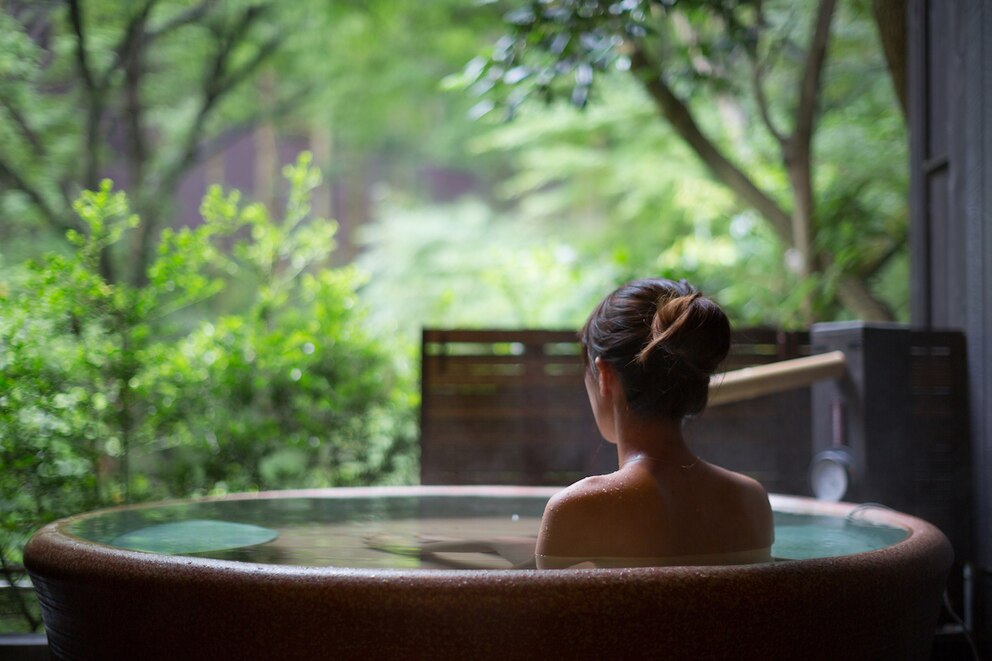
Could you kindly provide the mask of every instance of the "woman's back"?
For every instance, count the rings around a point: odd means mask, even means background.
[[[586,367],[585,382],[591,407],[603,438],[617,446],[620,469],[610,475],[590,477],[575,484],[554,497],[546,509],[537,546],[538,564],[559,566],[570,559],[630,559],[630,564],[670,564],[671,558],[713,561],[720,558],[753,561],[768,559],[773,536],[772,516],[765,490],[754,480],[703,462],[689,450],[682,435],[682,420],[706,409],[710,377],[730,350],[730,322],[720,308],[684,281],[650,279],[631,282],[612,292],[595,308],[580,333]]]
[[[615,473],[584,479],[556,495],[548,505],[537,550],[539,566],[566,566],[583,561],[609,565],[715,564],[751,562],[770,559],[769,551],[773,540],[772,516],[764,488],[751,479],[698,460],[690,465],[661,466],[646,458],[628,464]]]

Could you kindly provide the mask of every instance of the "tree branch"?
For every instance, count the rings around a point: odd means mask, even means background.
[[[275,37],[270,39],[260,46],[253,58],[238,70],[228,75],[223,85],[224,88],[222,93],[226,93],[240,84],[248,77],[257,70],[259,66],[272,56],[278,49],[284,40],[280,37]]]
[[[264,13],[258,8],[251,8],[244,13],[238,23],[225,34],[203,86],[203,99],[199,110],[188,132],[179,158],[163,179],[167,189],[175,184],[184,170],[197,161],[197,151],[200,146],[206,121],[220,99],[246,78],[274,53],[283,39],[279,38],[272,38],[260,47],[253,58],[234,73],[228,73],[230,55],[238,41],[245,35],[251,23],[258,19]]]
[[[79,0],[66,0],[69,6],[70,21],[76,36],[76,63],[82,79],[87,103],[85,138],[83,149],[84,164],[83,169],[83,188],[96,189],[99,182],[99,128],[103,117],[105,88],[98,85],[94,78],[88,62],[86,43],[86,35]]]
[[[907,5],[906,0],[873,0],[872,5],[873,14],[896,95],[903,113],[904,119],[908,118],[908,67]]]
[[[868,288],[865,281],[854,276],[846,275],[839,280],[837,292],[838,297],[845,306],[856,314],[863,321],[890,321],[894,319],[894,314],[888,306],[873,295]]]
[[[154,6],[160,0],[146,0],[145,4],[127,25],[119,42],[113,49],[115,57],[103,72],[98,85],[105,90],[109,86],[111,76],[127,59],[129,53],[138,45],[139,48],[147,45],[144,39],[145,34],[144,26],[150,13]]]
[[[751,79],[752,87],[758,107],[760,117],[766,128],[778,143],[783,148],[786,142],[786,137],[776,127],[771,117],[766,95],[765,95],[762,77],[764,72],[764,66],[755,60],[752,60],[752,75]]]
[[[25,117],[9,98],[2,96],[0,101],[10,114],[25,140],[30,146],[37,160],[46,161],[48,150],[37,133],[32,128]],[[72,198],[65,180],[61,180],[56,183],[67,209],[72,206]]]
[[[37,135],[30,126],[24,116],[7,96],[0,96],[0,101],[10,114],[21,133],[25,139],[40,158],[39,160],[44,160],[44,155],[46,151]]]
[[[652,64],[638,44],[633,44],[630,55],[632,73],[639,77],[664,117],[711,171],[717,179],[727,185],[738,197],[765,217],[781,240],[788,245],[792,245],[791,224],[790,216],[767,194],[758,188],[750,178],[727,158],[702,132],[688,107],[678,98],[661,77],[660,68]]]
[[[48,225],[58,233],[64,233],[72,227],[66,224],[60,219],[60,215],[49,205],[40,191],[31,185],[17,173],[16,169],[9,166],[0,160],[0,180],[7,180],[15,190],[19,190],[27,196],[38,210]]]
[[[272,55],[282,42],[282,37],[273,37],[263,44],[249,61],[235,71],[230,70],[231,56],[234,49],[247,35],[251,25],[263,17],[266,11],[264,7],[253,6],[248,8],[233,25],[224,30],[218,30],[218,48],[203,83],[201,105],[187,133],[177,158],[163,173],[154,192],[155,198],[167,198],[172,195],[182,176],[192,165],[199,161],[206,126],[219,101],[249,76]],[[158,206],[150,204],[144,207],[144,222],[139,228],[136,239],[138,248],[142,255],[147,254],[153,233],[158,223]],[[144,278],[144,268],[134,272],[136,278]]]
[[[144,7],[129,24],[118,55],[124,71],[123,97],[124,103],[123,113],[127,138],[125,152],[132,192],[139,212],[146,211],[146,174],[147,152],[145,129],[143,125],[144,111],[141,100],[141,90],[143,81],[145,44],[142,38],[150,11],[157,0],[148,0]],[[145,285],[147,259],[149,251],[148,238],[158,220],[152,213],[144,213],[144,226],[133,235],[132,254],[129,277],[130,281],[137,286]]]
[[[904,241],[891,241],[887,248],[859,269],[860,276],[864,279],[870,278],[880,270],[895,256],[899,254],[905,249],[906,245]]]
[[[217,4],[217,0],[204,0],[199,4],[190,8],[174,17],[156,30],[147,31],[144,35],[144,39],[147,44],[185,25],[195,23],[199,21],[207,15],[212,7]]]
[[[811,144],[813,135],[821,81],[830,37],[830,26],[837,0],[821,0],[818,8],[813,35],[807,53],[796,109],[794,131],[784,144],[783,155],[788,177],[793,191],[792,241],[800,257],[800,273],[804,278],[812,272],[814,261],[813,237],[815,232],[815,193],[813,185]]]
[[[145,44],[141,38],[149,13],[157,0],[149,0],[144,7],[129,24],[118,54],[124,68],[124,115],[126,119],[128,138],[126,154],[136,190],[141,190],[143,182],[143,170],[146,159],[146,150],[144,130],[142,125],[143,109],[140,98],[143,70],[143,57],[145,50]]]
[[[638,76],[665,118],[716,177],[741,199],[767,219],[778,236],[787,245],[793,245],[792,234],[792,217],[725,156],[702,132],[687,105],[678,98],[661,77],[660,68],[650,62],[639,45],[633,44],[630,52],[631,72]],[[891,310],[872,295],[864,281],[855,276],[845,275],[840,278],[838,284],[838,296],[841,302],[861,318],[867,320],[889,320],[893,318]],[[810,261],[817,271],[824,272],[833,260],[824,250]]]
[[[830,28],[837,0],[822,0],[818,9],[813,37],[807,55],[803,78],[800,85],[799,103],[796,112],[796,123],[791,140],[801,149],[804,144],[807,149],[813,135],[817,103],[830,35]]]
[[[71,25],[76,36],[75,53],[76,51],[76,62],[80,72],[80,75],[87,89],[91,92],[97,87],[91,70],[89,66],[86,44],[85,32],[79,0],[67,0]]]
[[[759,61],[760,42],[767,24],[763,11],[763,5],[760,0],[755,3],[756,18],[755,23],[758,29],[755,43],[753,48],[745,49],[750,59],[752,71],[751,80],[752,89],[758,108],[760,117],[766,128],[779,145],[780,149],[784,149],[786,137],[776,126],[771,116],[770,109],[765,92],[763,78],[771,59],[771,51],[764,61]]]

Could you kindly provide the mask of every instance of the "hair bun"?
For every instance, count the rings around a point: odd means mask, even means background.
[[[730,345],[730,325],[727,317],[715,302],[702,296],[689,282],[658,278],[637,280],[622,286],[603,299],[590,315],[580,334],[587,366],[595,371],[595,361],[601,359],[612,365],[619,374],[630,410],[677,419],[700,412],[705,408],[708,396],[709,377],[728,353]]]
[[[690,367],[706,376],[712,374],[729,350],[730,332],[729,321],[721,309],[712,301],[704,297],[697,290],[684,295],[659,299],[651,325],[650,339],[638,356],[638,361],[646,366],[658,351],[669,353],[679,358]]]

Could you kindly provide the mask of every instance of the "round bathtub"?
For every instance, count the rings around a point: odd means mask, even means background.
[[[484,511],[480,519],[497,536],[533,537],[543,504],[555,489],[500,487],[409,487],[280,492],[108,510],[64,519],[40,530],[25,549],[25,561],[42,604],[51,649],[55,658],[228,659],[383,658],[532,659],[677,658],[789,659],[794,658],[927,659],[952,552],[948,541],[936,528],[919,519],[891,511],[773,495],[776,517],[799,515],[855,522],[881,532],[883,541],[858,552],[827,549],[827,556],[740,566],[554,570],[430,568],[457,565],[459,554],[409,552],[409,536],[445,541],[445,533],[430,528],[435,518],[464,537],[480,534],[471,521],[459,517],[458,503],[471,502]],[[355,553],[348,566],[331,566],[333,556],[349,558],[349,549],[325,549],[338,535],[297,525],[312,512],[331,517],[329,526],[358,524],[357,540],[372,553]],[[267,528],[271,513],[248,519],[229,514],[254,502],[293,514],[294,526]],[[399,528],[375,532],[382,508],[402,501]],[[165,534],[182,509],[186,536],[178,545]],[[787,540],[772,550],[775,557],[788,557]],[[300,556],[296,549],[310,545],[322,552]],[[227,518],[220,531],[206,519]],[[467,554],[465,567],[480,555]],[[426,502],[433,512],[422,520]]]

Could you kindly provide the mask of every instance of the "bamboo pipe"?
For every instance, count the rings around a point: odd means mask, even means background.
[[[846,359],[844,353],[838,350],[826,353],[716,374],[711,377],[708,402],[711,406],[741,401],[768,394],[782,392],[806,386],[820,380],[842,377],[846,371]]]

